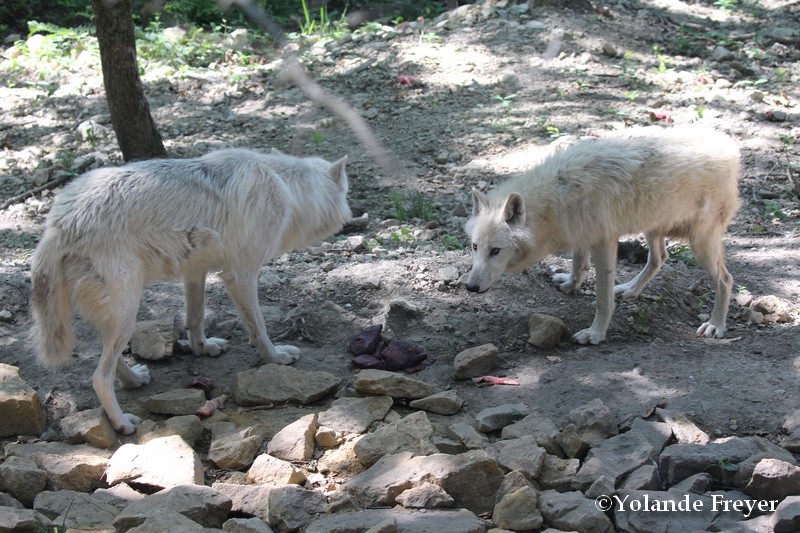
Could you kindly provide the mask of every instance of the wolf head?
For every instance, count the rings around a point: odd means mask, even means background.
[[[472,292],[485,292],[507,271],[518,271],[528,265],[525,259],[528,255],[526,251],[532,238],[530,230],[526,225],[526,214],[524,200],[518,193],[512,193],[504,198],[491,198],[473,188],[473,210],[472,215],[465,225],[465,230],[470,238],[473,257],[472,268],[467,279],[467,289]]]

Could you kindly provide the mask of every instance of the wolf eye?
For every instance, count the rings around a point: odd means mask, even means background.
[[[490,251],[489,255],[492,256],[498,255],[500,252],[501,251],[500,248],[492,248]]]
[[[478,249],[478,245],[476,243],[472,243],[472,249],[473,251],[477,251]]]

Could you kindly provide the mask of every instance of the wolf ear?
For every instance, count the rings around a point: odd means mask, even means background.
[[[475,188],[472,188],[471,190],[473,198],[473,207],[472,216],[474,217],[478,216],[480,212],[488,207],[488,199],[486,195]]]
[[[329,171],[329,175],[340,187],[345,188],[347,184],[346,165],[348,157],[349,156],[345,156],[340,159],[332,164]]]
[[[525,224],[526,218],[524,200],[518,193],[511,193],[506,200],[503,210],[504,220],[511,226],[521,226]]]

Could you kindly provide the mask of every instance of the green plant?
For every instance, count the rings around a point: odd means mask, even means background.
[[[714,5],[724,10],[732,10],[737,5],[737,0],[715,0]]]
[[[667,252],[670,259],[677,260],[685,263],[690,266],[694,267],[698,266],[698,264],[692,253],[690,246],[684,243],[675,243],[667,246]]]
[[[639,96],[639,91],[630,91],[623,93],[623,97],[624,95],[630,102],[634,102]]]
[[[563,135],[560,131],[559,128],[554,125],[550,123],[546,123],[544,127],[549,137],[553,138],[557,138]]]
[[[765,199],[763,202],[766,217],[772,219],[785,220],[789,218],[787,214],[783,212],[783,206],[779,203],[772,200]]]
[[[404,243],[411,242],[415,241],[415,237],[410,229],[403,227],[396,231],[391,233],[390,237],[397,245]]]
[[[399,220],[406,221],[416,218],[424,220],[432,220],[436,219],[436,210],[431,199],[426,197],[422,192],[416,191],[408,194],[402,194],[395,192],[389,193],[389,199],[391,200],[395,217]]]
[[[495,100],[499,102],[500,107],[503,114],[507,114],[510,112],[510,108],[512,101],[516,98],[517,94],[511,94],[506,96],[496,95],[492,96],[493,100]]]
[[[464,248],[464,244],[459,238],[455,236],[450,234],[446,234],[442,240],[442,248],[445,250],[459,250]]]

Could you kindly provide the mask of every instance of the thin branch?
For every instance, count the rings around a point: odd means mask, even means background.
[[[52,189],[60,185],[74,177],[74,174],[66,173],[54,179],[49,181],[44,184],[7,199],[0,207],[0,211],[4,210],[10,206],[19,202],[21,202],[45,190]]]

